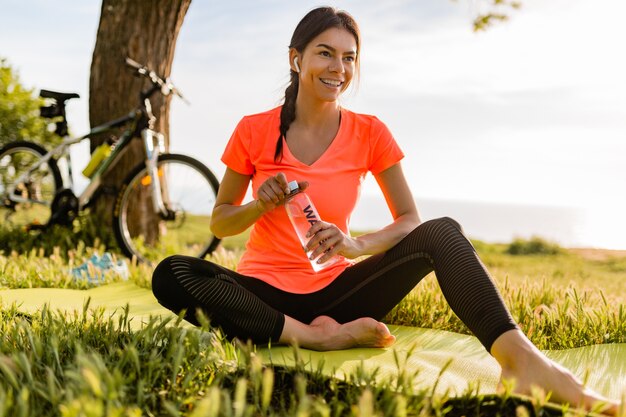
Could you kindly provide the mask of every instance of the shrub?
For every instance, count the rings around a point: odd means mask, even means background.
[[[557,244],[535,236],[530,239],[525,239],[517,238],[507,246],[506,253],[513,255],[555,255],[563,252],[562,248]]]
[[[34,96],[33,89],[28,89],[21,85],[17,72],[10,66],[5,58],[0,58],[0,148],[10,141],[21,140],[28,140],[43,144],[61,140],[54,133],[48,130],[48,121],[39,116],[39,107],[45,103],[41,98]]]

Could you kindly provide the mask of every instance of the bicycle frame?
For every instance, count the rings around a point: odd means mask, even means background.
[[[33,172],[53,158],[59,158],[69,154],[69,148],[73,145],[81,142],[95,135],[107,132],[115,128],[132,122],[129,128],[125,129],[115,145],[110,155],[101,162],[84,191],[78,196],[79,210],[83,209],[89,202],[95,193],[100,188],[102,175],[117,158],[134,137],[136,125],[142,115],[141,110],[136,110],[123,117],[103,124],[93,128],[85,135],[74,138],[67,138],[54,148],[48,152],[35,164],[17,178],[14,184],[23,183]],[[164,204],[158,179],[158,172],[157,163],[159,154],[166,152],[164,135],[149,128],[145,128],[140,131],[146,153],[146,160],[147,172],[150,177],[153,198],[154,210],[165,215],[167,211]],[[15,193],[15,185],[7,187],[7,194],[14,201],[19,203],[36,202],[30,199],[22,197]]]
[[[23,173],[14,181],[13,185],[8,187],[5,194],[11,200],[17,203],[35,203],[49,205],[51,203],[36,201],[29,198],[25,198],[16,192],[16,184],[24,183],[40,167],[54,158],[59,159],[65,156],[69,162],[69,147],[93,136],[107,132],[117,127],[126,126],[119,138],[113,146],[111,154],[103,160],[96,169],[84,191],[77,197],[79,211],[86,207],[96,192],[101,186],[103,173],[118,159],[122,151],[134,137],[139,136],[143,141],[145,152],[145,161],[154,211],[162,215],[164,219],[171,217],[172,212],[166,205],[169,201],[167,180],[161,182],[159,175],[167,175],[158,171],[158,161],[159,155],[165,153],[165,140],[162,134],[153,130],[156,119],[152,112],[150,98],[154,93],[159,92],[165,96],[175,94],[185,101],[183,96],[168,79],[164,79],[148,68],[126,57],[126,64],[135,70],[137,75],[141,75],[151,81],[152,86],[140,93],[140,105],[125,116],[95,127],[83,136],[65,139],[53,149],[42,156],[40,160]],[[73,188],[71,161],[68,165],[69,181],[69,189]],[[62,178],[61,188],[66,188],[65,180]]]
[[[164,203],[163,192],[159,178],[158,167],[158,156],[165,152],[165,140],[164,135],[151,129],[143,129],[141,133],[145,148],[146,154],[146,162],[147,172],[150,178],[151,187],[153,199],[153,207],[155,212],[165,215],[168,213]]]

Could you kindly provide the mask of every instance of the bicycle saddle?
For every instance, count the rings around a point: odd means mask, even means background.
[[[41,89],[40,92],[40,97],[45,98],[51,98],[61,102],[74,98],[80,98],[79,94],[75,93],[64,93],[47,90]]]

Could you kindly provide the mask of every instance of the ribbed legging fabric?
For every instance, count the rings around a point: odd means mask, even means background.
[[[320,315],[328,315],[343,324],[361,317],[370,317],[380,320],[396,305],[430,272],[434,271],[443,294],[454,312],[478,338],[488,351],[498,336],[509,330],[517,328],[489,274],[457,222],[446,217],[423,223],[387,252],[372,256],[348,268],[326,287],[313,293],[295,294],[278,289],[258,279],[242,275],[214,263],[186,256],[172,256],[162,261],[154,271],[152,283],[153,292],[161,305],[177,313],[185,309],[185,319],[197,325],[196,313],[199,308],[211,321],[212,325],[220,326],[226,335],[231,338],[250,339],[256,343],[277,342],[281,335],[286,315],[307,324]]]

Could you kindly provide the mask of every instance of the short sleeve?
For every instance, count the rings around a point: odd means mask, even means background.
[[[373,116],[370,129],[370,164],[368,168],[373,174],[377,174],[394,165],[404,158],[404,154],[390,132],[386,125],[381,121]]]
[[[251,137],[248,123],[245,116],[238,124],[227,144],[221,159],[226,166],[239,173],[245,175],[254,175],[254,167],[251,161],[250,150]]]

